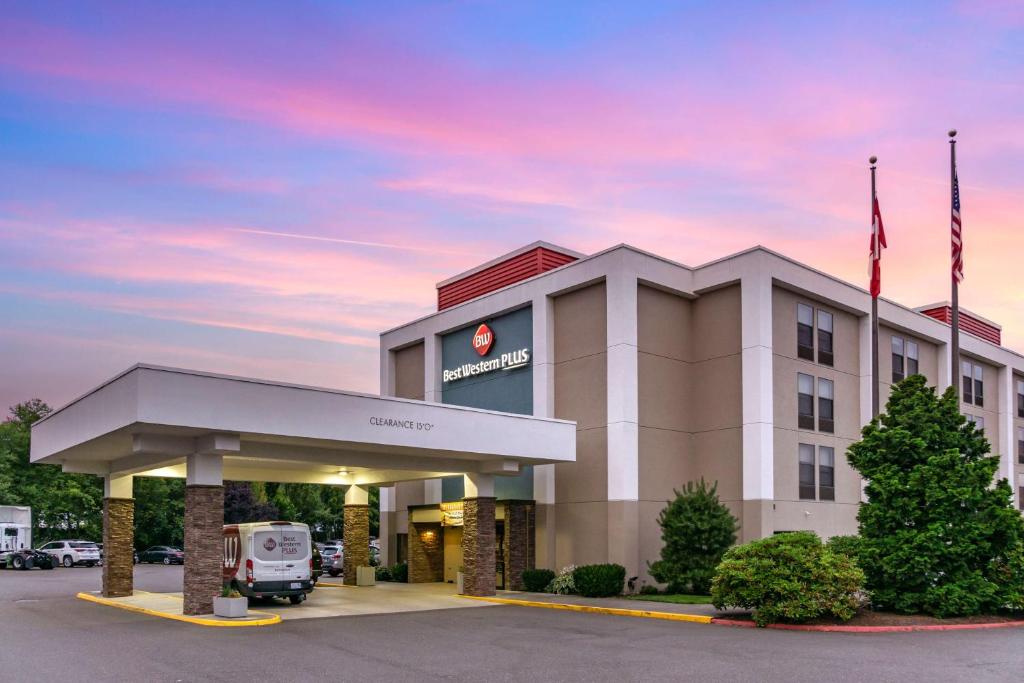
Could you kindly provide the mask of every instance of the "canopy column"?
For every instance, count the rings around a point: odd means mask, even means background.
[[[496,587],[495,510],[494,475],[480,474],[465,474],[464,522],[462,544],[464,575],[463,594],[473,596],[494,596]]]
[[[351,485],[346,492],[343,516],[344,538],[343,583],[347,585],[357,585],[357,568],[363,566],[369,566],[369,517],[368,490],[365,486]]]
[[[184,596],[183,612],[187,615],[209,614],[213,612],[213,598],[220,595],[223,583],[223,528],[224,516],[223,457],[218,454],[197,454],[187,456],[186,464],[184,570],[183,592]]]
[[[134,545],[134,515],[133,478],[131,474],[118,476],[107,474],[104,479],[103,518],[103,539],[104,561],[102,571],[102,593],[104,597],[119,597],[133,595]]]

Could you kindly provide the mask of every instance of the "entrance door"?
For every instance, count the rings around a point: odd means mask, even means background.
[[[445,527],[443,531],[444,555],[444,582],[455,583],[457,579],[456,575],[463,563],[462,543],[463,531],[462,527]]]
[[[504,522],[498,521],[496,525],[495,552],[495,562],[496,574],[495,581],[497,590],[505,590],[505,565]]]

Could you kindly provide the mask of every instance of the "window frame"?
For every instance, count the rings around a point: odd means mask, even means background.
[[[1024,418],[1024,380],[1017,379],[1017,413],[1018,417]]]
[[[920,348],[918,342],[904,339],[904,348],[906,360],[906,376],[920,374]],[[911,349],[913,349],[913,355],[911,355]],[[911,368],[911,361],[913,364],[913,368]]]
[[[817,500],[817,468],[816,447],[812,444],[798,443],[798,494],[799,500]],[[810,483],[805,483],[804,478],[804,473],[808,471],[810,474]],[[810,462],[805,462],[804,459],[809,451]]]
[[[815,309],[816,313],[815,318],[817,329],[816,339],[817,343],[817,363],[830,367],[834,366],[834,327],[835,319],[833,313],[820,309]],[[828,317],[828,329],[824,330],[822,326],[822,316]],[[827,343],[828,350],[822,350]]]
[[[1018,464],[1024,464],[1024,426],[1018,426],[1016,430],[1017,436],[1017,448]]]
[[[826,378],[818,377],[816,386],[817,392],[818,424],[818,431],[835,434],[835,386],[833,380]],[[822,388],[827,385],[829,397],[824,398]],[[827,411],[828,417],[825,416]]]
[[[815,377],[807,374],[798,372],[797,384],[798,412],[798,428],[811,430],[815,430]],[[801,380],[806,377],[809,381],[811,390],[809,394],[801,390]],[[803,412],[803,397],[809,397],[809,412]]]
[[[972,372],[973,364],[971,361],[961,360],[961,398],[964,403],[973,404],[973,389]]]
[[[797,358],[814,362],[815,352],[815,311],[814,307],[801,302],[797,302]],[[809,311],[810,323],[802,321],[802,312]],[[806,335],[809,339],[809,345],[803,344],[801,338],[805,331],[806,327]]]
[[[901,337],[894,335],[891,338],[891,379],[893,384],[901,381],[906,378],[905,368],[906,362],[906,341]],[[897,342],[899,345],[899,350],[897,353]]]
[[[818,500],[835,502],[835,447],[827,446],[818,445],[817,450]],[[825,485],[823,482],[825,481],[826,469],[831,485]],[[831,464],[825,465],[825,453],[822,451],[826,451]]]

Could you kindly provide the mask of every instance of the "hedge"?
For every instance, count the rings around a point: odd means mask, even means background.
[[[534,592],[544,592],[556,575],[554,571],[547,569],[527,569],[522,572],[521,576],[525,591]]]
[[[625,569],[622,565],[614,564],[595,564],[576,567],[573,573],[574,584],[578,594],[587,597],[608,597],[621,595],[625,580]]]

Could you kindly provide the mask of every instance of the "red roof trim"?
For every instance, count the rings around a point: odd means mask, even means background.
[[[959,319],[959,327],[961,331],[966,332],[997,345],[1001,345],[1001,330],[994,326],[973,316],[961,309]],[[951,326],[952,316],[952,310],[949,305],[922,310],[920,312],[941,322]]]
[[[458,280],[452,281],[438,288],[438,311],[442,310],[484,295],[577,260],[575,256],[551,250],[544,247],[538,247],[495,264]]]

